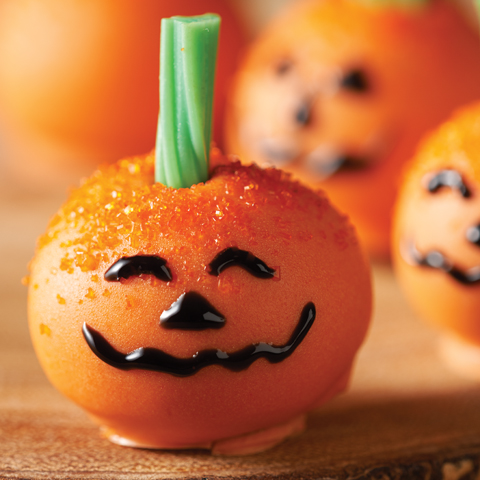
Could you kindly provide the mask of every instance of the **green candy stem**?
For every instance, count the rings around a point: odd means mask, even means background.
[[[211,137],[214,84],[220,17],[214,14],[206,14],[200,16],[186,17],[176,16],[162,20],[161,29],[160,74],[160,110],[156,140],[155,181],[174,188],[187,188],[208,179],[208,166]]]

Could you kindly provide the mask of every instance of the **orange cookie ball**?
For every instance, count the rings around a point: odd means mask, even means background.
[[[394,262],[398,278],[411,304],[419,316],[440,329],[447,339],[442,345],[450,363],[467,373],[471,373],[480,379],[480,201],[480,104],[476,104],[458,113],[425,141],[408,170],[400,192],[396,210],[392,250]]]
[[[246,453],[261,450],[303,427],[303,414],[345,389],[355,355],[366,333],[371,311],[371,289],[369,271],[352,226],[346,218],[334,210],[327,199],[294,182],[278,170],[242,166],[237,162],[217,166],[206,183],[176,190],[154,182],[152,155],[124,160],[98,171],[75,191],[53,219],[39,242],[31,267],[29,294],[29,321],[34,347],[47,376],[60,391],[84,408],[112,441],[125,445],[170,448],[205,447],[216,453]]]
[[[392,207],[395,198],[399,173],[403,162],[411,157],[421,136],[447,118],[453,108],[480,97],[480,40],[474,28],[469,26],[452,1],[432,0],[416,7],[382,6],[356,0],[315,0],[297,2],[267,28],[261,37],[252,45],[238,71],[227,107],[226,140],[228,151],[237,154],[246,162],[279,166],[311,186],[324,188],[334,204],[350,216],[371,256],[388,257]]]
[[[31,162],[52,161],[54,148],[63,149],[58,162],[66,162],[69,156],[96,164],[152,150],[158,117],[158,86],[160,21],[164,16],[201,14],[211,11],[222,15],[222,24],[217,73],[215,115],[215,140],[220,141],[220,136],[227,84],[236,66],[237,58],[245,38],[238,16],[226,0],[140,0],[1,0],[0,5],[0,113],[7,127],[14,130],[16,145],[9,145],[13,155],[23,148],[26,141],[34,141],[43,147],[43,158],[39,158],[40,148],[33,150]]]

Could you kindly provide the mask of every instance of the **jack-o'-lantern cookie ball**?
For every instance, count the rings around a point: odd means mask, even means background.
[[[474,28],[467,24],[453,2],[441,0],[376,2],[365,0],[310,0],[295,3],[268,27],[248,51],[237,73],[227,107],[226,140],[228,151],[239,155],[242,161],[277,166],[292,173],[310,186],[325,189],[334,204],[350,216],[370,254],[375,257],[386,257],[389,252],[391,216],[401,165],[413,155],[416,144],[424,133],[448,118],[452,109],[480,97],[480,40]]]
[[[156,153],[127,159],[97,171],[65,203],[41,238],[31,268],[29,295],[29,324],[34,347],[47,376],[60,391],[84,408],[112,441],[124,445],[158,448],[207,448],[218,454],[242,454],[263,450],[304,429],[304,414],[346,388],[355,355],[366,333],[371,311],[371,287],[368,267],[352,225],[324,197],[295,182],[279,170],[247,166],[228,159],[213,148],[210,173],[202,160],[209,144],[209,101],[213,92],[197,79],[210,69],[212,36],[219,24],[216,16],[165,19],[162,28],[161,110]]]
[[[400,193],[396,210],[392,250],[396,272],[409,301],[419,316],[438,328],[443,334],[442,349],[449,363],[462,373],[480,378],[480,122],[480,104],[476,104],[459,112],[443,125],[425,141],[408,169]]]
[[[212,11],[221,15],[225,26],[219,54],[215,109],[215,140],[220,141],[223,114],[227,85],[236,67],[239,52],[246,40],[239,17],[229,2],[224,0],[83,0],[1,0],[0,5],[0,114],[7,130],[3,138],[12,156],[20,158],[37,172],[36,164],[44,165],[57,164],[64,168],[70,163],[94,164],[150,151],[153,147],[158,115],[159,28],[161,18],[175,15],[191,15]]]

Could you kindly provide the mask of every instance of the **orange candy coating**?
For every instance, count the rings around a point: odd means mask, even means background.
[[[480,97],[480,41],[474,28],[469,25],[451,1],[433,0],[415,9],[370,5],[366,2],[347,0],[310,0],[296,3],[272,24],[249,50],[236,76],[227,109],[226,142],[228,151],[239,155],[243,161],[275,165],[292,173],[311,187],[324,189],[336,206],[350,216],[370,254],[377,257],[386,257],[389,252],[392,209],[402,164],[410,158],[423,134],[445,120],[454,108]],[[352,162],[331,175],[320,173],[320,169],[342,155],[351,156]],[[362,73],[367,89],[344,88],[340,82],[354,71]]]
[[[467,239],[467,230],[480,223],[480,104],[475,104],[458,112],[424,141],[416,156],[408,167],[396,206],[392,247],[394,264],[398,278],[412,306],[421,317],[447,334],[461,341],[480,346],[480,324],[478,315],[480,310],[480,284],[466,285],[460,283],[444,272],[412,264],[406,245],[410,242],[414,242],[416,249],[424,255],[433,250],[440,252],[451,266],[463,272],[474,271],[480,267],[480,247]],[[471,194],[466,198],[456,189],[445,186],[432,193],[426,188],[429,180],[438,172],[446,169],[457,171]]]
[[[29,321],[33,344],[42,365],[54,386],[81,406],[110,433],[138,444],[164,448],[180,448],[194,445],[211,446],[213,442],[285,423],[315,407],[345,388],[353,360],[367,330],[371,308],[371,287],[368,267],[351,224],[331,207],[329,200],[292,181],[281,171],[228,162],[214,149],[216,167],[207,183],[177,190],[153,183],[153,155],[128,159],[98,171],[73,193],[40,239],[31,267],[29,294]],[[263,359],[256,360],[248,369],[236,373],[214,364],[184,379],[164,373],[138,370],[124,371],[108,366],[91,352],[82,335],[83,321],[99,332],[118,350],[127,353],[141,347],[154,347],[185,359],[204,349],[219,349],[231,353],[260,342],[282,345],[288,341],[307,302],[315,303],[317,316],[307,335],[288,359],[274,365]],[[218,330],[191,331],[167,330],[159,326],[159,316],[183,293],[191,291],[200,293],[227,318],[224,327]],[[139,254],[159,255],[166,260],[174,278],[168,284],[148,274],[108,283],[104,278],[105,271],[119,258]],[[232,245],[251,252],[276,270],[273,280],[258,279],[239,267],[228,268],[217,277],[209,274],[207,266],[219,252]]]
[[[246,40],[239,17],[225,0],[140,0],[1,0],[0,5],[0,115],[8,126],[19,137],[16,144],[10,147],[14,154],[25,156],[23,144],[30,141],[47,145],[41,159],[37,148],[31,162],[53,163],[52,155],[58,156],[58,163],[66,163],[69,158],[95,164],[149,151],[153,149],[159,109],[158,90],[160,27],[161,18],[176,15],[196,15],[216,11],[222,18],[218,60],[215,106],[215,140],[220,143],[221,129],[227,85],[236,65],[238,55]],[[61,154],[56,153],[55,147],[63,150]]]

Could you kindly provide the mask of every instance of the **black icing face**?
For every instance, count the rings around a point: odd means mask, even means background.
[[[444,272],[457,282],[466,285],[475,285],[480,284],[480,266],[471,268],[467,270],[459,268],[447,253],[434,249],[428,250],[422,253],[418,249],[413,240],[405,240],[401,248],[403,258],[409,263],[420,267],[438,270]],[[430,194],[435,195],[439,194],[442,190],[446,189],[450,190],[465,202],[470,202],[475,196],[472,190],[464,179],[461,173],[453,169],[446,169],[436,172],[426,183],[426,189]],[[458,234],[463,236],[466,244],[480,247],[480,224],[477,223],[468,227],[464,232],[459,231]],[[463,212],[459,211],[457,215],[462,215]],[[451,252],[457,255],[458,252]]]
[[[381,155],[375,141],[366,141],[366,137],[375,137],[379,129],[372,130],[367,134],[357,135],[354,131],[364,127],[357,122],[363,116],[358,113],[361,109],[368,117],[372,99],[376,98],[377,88],[368,67],[356,64],[330,67],[329,71],[318,78],[310,72],[306,72],[301,61],[283,56],[272,62],[269,73],[252,86],[251,99],[262,98],[262,105],[257,107],[253,103],[241,125],[241,140],[254,156],[253,160],[262,165],[298,170],[307,178],[321,180],[337,173],[369,169]],[[352,109],[352,121],[357,127],[348,124],[348,106]],[[338,108],[346,126],[336,117]],[[333,107],[336,101],[339,107]]]
[[[275,346],[266,342],[248,346],[239,351],[228,353],[218,350],[206,350],[198,352],[189,359],[177,358],[157,349],[146,347],[141,347],[127,354],[117,351],[101,334],[85,323],[83,327],[83,335],[92,352],[109,365],[124,370],[139,369],[163,372],[178,376],[189,376],[209,365],[220,365],[233,371],[239,371],[245,369],[258,358],[265,358],[272,363],[280,362],[292,354],[308,332],[316,316],[315,305],[311,301],[304,306],[296,327],[285,345]],[[194,330],[217,329],[223,327],[227,319],[205,298],[200,293],[189,291],[184,293],[167,309],[160,314],[160,328],[171,329]],[[166,282],[172,281],[173,277],[166,260],[157,256],[139,255],[131,257],[123,257],[113,264],[104,275],[106,280],[115,282],[134,276],[148,274]],[[231,247],[219,253],[208,265],[209,275],[218,276],[229,267],[238,266],[260,279],[266,280],[275,278],[275,270],[250,252]]]

